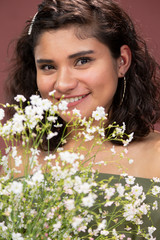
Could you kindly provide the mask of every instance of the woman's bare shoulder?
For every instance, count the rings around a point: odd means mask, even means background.
[[[154,132],[152,132],[148,135],[145,148],[146,150],[146,154],[148,154],[148,160],[150,168],[150,172],[151,171],[153,176],[160,177],[160,133],[156,131]]]
[[[147,138],[147,144],[151,145],[150,144],[152,145],[150,146],[151,148],[152,149],[157,152],[158,151],[159,153],[160,149],[160,132],[156,131],[152,132],[151,131]]]

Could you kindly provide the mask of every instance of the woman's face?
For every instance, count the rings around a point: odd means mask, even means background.
[[[107,112],[111,104],[117,88],[119,72],[119,67],[118,65],[119,59],[114,59],[108,47],[100,42],[95,38],[79,39],[75,36],[75,27],[69,27],[71,28],[57,30],[53,31],[45,32],[40,36],[37,46],[35,48],[35,60],[37,71],[37,85],[42,97],[53,101],[53,97],[49,96],[49,92],[56,90],[55,95],[55,101],[59,101],[63,95],[65,100],[68,102],[68,110],[71,111],[75,108],[80,110],[82,117],[86,116],[88,118],[96,108],[98,106],[104,107]],[[70,116],[61,116],[65,121],[69,120]]]

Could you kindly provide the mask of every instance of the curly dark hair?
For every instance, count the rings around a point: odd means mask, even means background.
[[[104,44],[108,46],[114,58],[120,57],[120,48],[124,45],[128,45],[131,51],[132,55],[131,65],[126,74],[126,92],[122,104],[120,104],[123,93],[123,81],[119,81],[117,90],[115,94],[109,115],[109,123],[115,122],[121,125],[124,121],[126,125],[126,133],[134,132],[134,139],[136,140],[145,136],[148,134],[160,117],[160,66],[149,53],[145,42],[137,33],[133,24],[129,16],[114,1],[110,0],[45,0],[38,6],[38,11],[32,24],[31,34],[29,36],[28,31],[31,25],[31,19],[27,24],[17,43],[11,69],[7,83],[7,91],[8,102],[13,103],[15,94],[23,94],[29,100],[30,96],[37,91],[36,74],[36,70],[34,56],[34,49],[40,36],[43,32],[63,28],[69,25],[76,26],[77,31],[75,33],[78,38],[83,38],[94,37]],[[58,140],[54,139],[53,143],[49,146],[55,147]]]

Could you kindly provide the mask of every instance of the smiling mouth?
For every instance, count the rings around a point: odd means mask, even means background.
[[[89,94],[77,97],[67,98],[63,99],[68,103],[71,103],[76,102],[82,99],[88,95]]]

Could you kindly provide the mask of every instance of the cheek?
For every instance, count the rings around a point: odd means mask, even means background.
[[[37,75],[37,83],[38,91],[39,89],[41,96],[44,98],[48,98],[48,96],[49,98],[48,93],[54,89],[52,89],[52,85],[51,81],[47,80],[49,79],[46,80],[46,78],[41,77]]]
[[[100,94],[101,94],[101,92],[107,91],[108,93],[111,92],[115,92],[117,88],[118,80],[117,74],[111,73],[104,71],[98,72],[98,71],[96,72],[92,72],[87,75],[84,79],[86,80],[86,82],[90,88],[94,91],[95,91]]]

